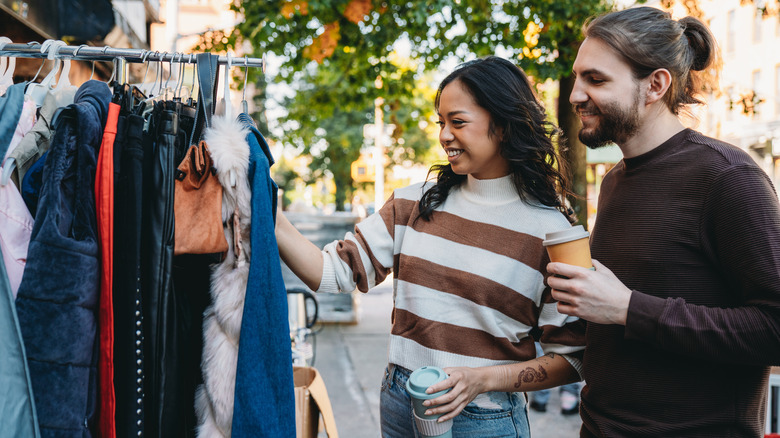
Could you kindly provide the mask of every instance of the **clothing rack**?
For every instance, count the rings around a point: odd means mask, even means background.
[[[31,42],[26,44],[10,43],[0,48],[0,56],[6,56],[36,58],[46,58],[52,48],[56,48],[55,56],[85,61],[111,61],[120,58],[128,62],[141,63],[152,61],[161,62],[189,63],[196,64],[196,54],[186,54],[179,52],[165,52],[142,49],[120,48],[113,48],[109,46],[98,47],[85,45],[75,46],[64,45],[58,46],[52,45],[48,50],[41,52],[42,45],[37,42]],[[230,57],[230,66],[259,67],[265,71],[265,58],[252,58],[246,57]],[[224,65],[228,64],[228,56],[220,55],[217,64]]]

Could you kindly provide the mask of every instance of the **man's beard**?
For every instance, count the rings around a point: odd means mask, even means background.
[[[578,136],[581,142],[592,149],[603,147],[616,143],[620,144],[630,138],[639,131],[639,117],[638,113],[639,105],[639,95],[637,91],[634,97],[633,105],[627,109],[621,108],[617,102],[611,102],[598,109],[598,124],[589,130],[581,129]],[[585,110],[592,112],[596,107],[593,103],[583,106],[578,106],[575,108],[578,112]]]

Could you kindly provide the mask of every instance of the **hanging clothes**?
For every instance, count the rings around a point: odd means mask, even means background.
[[[14,298],[15,298],[20,284],[27,257],[27,252],[33,225],[33,219],[17,187],[9,181],[6,185],[0,185],[0,250],[2,250],[2,258]],[[32,129],[36,122],[36,104],[31,100],[23,99],[22,105],[17,124],[14,131],[10,137],[10,141],[4,154],[3,167],[11,165],[7,159],[16,149],[25,136]],[[16,85],[12,87],[22,88]],[[8,109],[9,105],[3,108]]]
[[[155,102],[154,107],[144,139],[144,185],[141,250],[143,256],[141,274],[143,299],[144,363],[144,377],[145,381],[144,406],[145,415],[144,435],[148,437],[171,436],[165,434],[172,416],[165,412],[170,392],[169,381],[175,378],[166,367],[167,360],[173,359],[164,354],[177,341],[166,336],[169,331],[169,312],[172,308],[172,274],[174,221],[173,208],[173,194],[175,141],[178,130],[178,115],[173,111],[165,110],[162,102]]]
[[[79,88],[74,103],[62,110],[57,119],[54,137],[46,161],[37,216],[32,233],[27,262],[16,302],[20,325],[26,349],[37,413],[42,436],[71,437],[90,437],[95,415],[97,392],[97,368],[96,315],[100,275],[93,189],[97,155],[107,115],[111,92],[106,84],[98,81],[88,81]]]
[[[3,353],[0,357],[0,388],[4,388],[0,395],[0,428],[4,436],[15,437],[26,437],[39,438],[40,434],[29,372],[26,361],[26,353],[22,338],[11,288],[6,276],[4,264],[0,263],[0,349]]]
[[[114,151],[115,159],[119,158],[119,164],[115,166],[115,220],[113,301],[114,313],[114,384],[116,397],[115,418],[117,436],[121,438],[136,438],[143,435],[145,421],[143,397],[145,393],[144,372],[143,305],[141,273],[142,254],[141,249],[141,227],[144,210],[143,193],[144,181],[143,164],[144,160],[143,133],[144,119],[136,114],[120,114]]]
[[[23,274],[32,225],[32,218],[14,185],[0,186],[0,251],[2,251],[2,258],[14,298],[15,297]],[[0,157],[6,157],[21,140],[20,136],[31,128],[30,123],[30,112],[28,108],[26,117],[22,117],[25,109],[24,88],[26,84],[16,84],[9,87],[6,93],[0,97]],[[33,103],[32,120],[34,124],[34,107]]]
[[[115,414],[114,367],[113,265],[114,213],[114,142],[116,137],[118,120],[121,107],[115,103],[109,103],[108,115],[98,156],[95,183],[95,202],[100,250],[101,268],[98,322],[99,346],[98,369],[99,400],[98,411],[99,418],[98,425],[99,435],[103,438],[116,438]]]
[[[212,129],[206,130],[205,136],[222,188],[222,219],[224,234],[229,247],[225,258],[211,269],[211,289],[212,305],[205,311],[202,365],[203,383],[198,389],[195,400],[198,423],[197,437],[206,438],[227,438],[231,436],[239,339],[249,272],[251,211],[251,192],[248,179],[249,155],[249,146],[245,140],[250,131],[236,121],[214,116]]]
[[[197,418],[195,410],[195,395],[197,387],[203,382],[201,359],[203,352],[203,315],[211,302],[210,291],[210,267],[221,260],[222,254],[179,254],[173,258],[173,300],[175,304],[171,313],[171,330],[166,334],[176,342],[170,346],[175,352],[170,353],[165,365],[176,380],[175,398],[168,396],[171,406],[175,406],[175,410],[166,410],[170,415],[168,419],[169,425],[177,428],[165,436],[175,436],[185,438],[196,436]],[[166,105],[174,109],[179,115],[180,134],[184,125],[194,126],[196,113],[178,103],[168,101]],[[177,171],[189,148],[189,137],[178,135],[176,143],[176,155]]]
[[[250,156],[248,176],[252,192],[251,211],[251,240],[252,256],[244,306],[236,377],[232,431],[233,437],[295,437],[294,386],[293,382],[286,292],[282,276],[274,230],[278,187],[270,177],[270,168],[274,161],[267,144],[248,114],[241,114],[238,119],[242,125],[250,130],[246,140],[250,147]]]
[[[50,139],[52,135],[53,128],[52,123],[53,115],[58,108],[53,94],[47,94],[45,98],[42,106],[38,111],[38,117],[31,131],[24,136],[21,141],[13,151],[9,152],[8,158],[14,158],[15,166],[11,178],[19,189],[21,190],[23,178],[25,174],[35,162],[37,162],[49,148]]]
[[[144,414],[145,420],[144,435],[150,437],[193,437],[197,423],[194,406],[195,390],[202,381],[200,363],[202,352],[202,322],[203,314],[210,301],[209,292],[209,266],[220,259],[210,255],[182,255],[173,257],[174,221],[173,207],[175,164],[185,155],[187,136],[181,134],[182,125],[193,126],[195,113],[177,102],[155,102],[145,139],[144,199],[142,237],[142,276],[144,348]]]

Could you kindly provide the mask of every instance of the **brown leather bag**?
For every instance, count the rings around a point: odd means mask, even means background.
[[[221,210],[222,202],[222,187],[216,176],[212,160],[205,141],[200,141],[198,145],[192,145],[176,171],[174,199],[175,229],[174,242],[174,254],[200,254],[225,253],[229,248],[223,231]]]

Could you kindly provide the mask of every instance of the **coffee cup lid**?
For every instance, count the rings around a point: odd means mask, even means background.
[[[406,384],[406,388],[412,397],[425,399],[434,398],[448,391],[443,391],[433,394],[424,393],[429,386],[447,379],[448,375],[441,368],[434,366],[423,366],[411,373]]]
[[[564,230],[548,233],[546,233],[545,238],[543,242],[543,246],[549,246],[580,239],[590,235],[588,231],[584,229],[582,225],[577,225]]]

